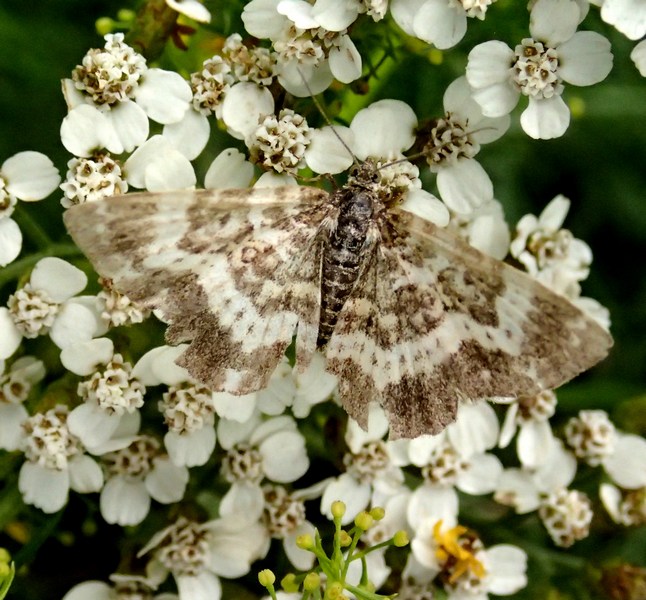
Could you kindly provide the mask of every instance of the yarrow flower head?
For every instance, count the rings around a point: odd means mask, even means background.
[[[97,154],[90,158],[71,158],[67,164],[68,169],[65,180],[59,187],[64,193],[64,197],[61,201],[61,205],[66,208],[79,204],[96,201],[108,196],[124,194],[128,191],[128,184],[123,175],[120,164],[108,154]]]
[[[103,484],[103,476],[100,468],[93,459],[83,454],[84,449],[78,438],[71,433],[67,424],[68,409],[61,404],[43,413],[36,414],[26,420],[23,425],[25,433],[22,444],[26,460],[20,470],[18,486],[26,503],[32,504],[47,513],[57,512],[66,504],[70,488],[81,493],[96,492],[100,490]]]
[[[269,49],[258,46],[250,47],[243,43],[241,34],[232,34],[226,40],[222,50],[223,56],[226,60],[234,77],[238,81],[255,83],[265,87],[271,85],[275,75],[276,67],[276,56]]]
[[[547,139],[563,136],[569,124],[570,112],[562,97],[565,82],[580,86],[592,85],[605,79],[612,67],[612,56],[609,41],[595,31],[576,32],[581,16],[579,4],[570,0],[539,0],[532,6],[530,24],[531,38],[524,39],[513,50],[501,41],[491,41],[478,45],[470,52],[466,75],[474,93],[474,99],[480,104],[485,115],[493,117],[508,114],[515,107],[521,94],[529,97],[529,104],[521,116],[521,127],[532,138]]]
[[[544,499],[539,509],[539,515],[548,532],[556,545],[563,547],[569,547],[575,542],[588,536],[590,524],[593,516],[590,499],[581,491],[561,489],[554,492]]]
[[[160,451],[160,443],[154,438],[145,434],[136,437],[128,447],[105,454],[101,457],[106,473],[106,482],[101,494],[100,502],[101,514],[108,523],[116,523],[123,526],[139,524],[145,518],[149,511],[152,499],[164,504],[178,502],[182,499],[189,476],[188,469],[174,465],[167,456]]]

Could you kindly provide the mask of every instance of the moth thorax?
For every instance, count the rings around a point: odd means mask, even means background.
[[[339,314],[351,292],[359,274],[363,258],[362,253],[369,229],[374,217],[374,196],[370,190],[349,186],[337,192],[340,201],[339,214],[336,227],[332,232],[323,252],[321,288],[321,312],[317,344],[318,348],[324,346],[331,336]]]

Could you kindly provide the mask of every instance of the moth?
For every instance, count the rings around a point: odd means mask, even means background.
[[[608,332],[571,303],[513,267],[479,252],[454,234],[399,208],[397,194],[383,191],[376,166],[368,162],[359,168],[347,185],[332,193],[308,186],[130,194],[72,207],[63,215],[70,234],[103,277],[112,278],[115,288],[152,310],[169,325],[165,336],[170,344],[191,343],[177,362],[211,389],[243,395],[263,388],[296,334],[296,364],[304,370],[315,352],[324,352],[327,370],[338,376],[340,400],[350,416],[366,427],[370,402],[379,402],[389,418],[391,439],[437,433],[455,419],[458,400],[528,395],[559,386],[604,358],[613,342]]]

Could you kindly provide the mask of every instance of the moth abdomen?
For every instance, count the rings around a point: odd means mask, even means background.
[[[351,188],[339,192],[340,207],[336,226],[331,233],[323,252],[321,287],[321,309],[317,344],[318,348],[324,346],[331,336],[339,314],[351,292],[359,275],[364,257],[364,248],[369,230],[374,221],[374,196],[369,190]]]

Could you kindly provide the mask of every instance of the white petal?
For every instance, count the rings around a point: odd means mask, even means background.
[[[361,77],[362,71],[362,59],[356,47],[349,36],[346,35],[341,38],[341,44],[332,48],[329,53],[329,64],[331,72],[337,80],[343,83],[350,83]]]
[[[126,152],[131,152],[137,147],[143,144],[148,137],[149,131],[149,120],[144,110],[136,103],[128,100],[117,104],[109,112],[104,114],[111,124],[121,144]]]
[[[462,491],[469,494],[476,495],[487,494],[492,492],[496,489],[503,470],[502,464],[498,458],[491,454],[479,454],[471,457],[469,461],[469,466],[467,470],[459,474],[457,482],[457,487]]]
[[[457,44],[465,35],[467,28],[467,20],[466,13],[461,6],[456,6],[444,0],[427,0],[416,14],[414,21],[414,31],[416,36],[430,44],[434,45],[439,49],[448,49]]]
[[[570,0],[538,0],[532,8],[530,16],[530,31],[533,38],[545,43],[553,48],[570,39],[574,34],[579,23],[580,11],[578,5]]]
[[[285,173],[277,173],[272,171],[270,172],[264,172],[257,180],[252,187],[257,188],[279,187],[293,185],[298,185],[297,180],[292,176],[288,175]]]
[[[437,186],[443,201],[453,211],[460,214],[468,214],[484,203],[493,199],[493,183],[484,169],[476,160],[463,158],[450,165],[441,168],[437,175]]]
[[[498,503],[513,507],[518,514],[525,514],[537,510],[540,504],[540,498],[539,491],[533,481],[531,474],[520,469],[512,469],[505,469],[499,479],[494,498]]]
[[[510,241],[510,233],[509,228],[503,219],[490,214],[477,217],[471,224],[469,235],[469,244],[481,251],[502,261],[508,253]]]
[[[98,581],[86,581],[77,585],[76,585],[66,593],[62,600],[114,600],[114,589],[109,585],[104,582]]]
[[[354,479],[350,474],[344,473],[335,480],[330,483],[321,497],[321,513],[332,519],[331,508],[332,503],[339,500],[345,503],[346,509],[341,521],[344,525],[350,523],[360,511],[364,510],[369,504],[371,493],[371,488],[369,484],[361,484]]]
[[[499,435],[499,426],[498,419],[494,410],[487,402],[482,401],[473,404],[463,403],[459,405],[456,421],[447,428],[447,434],[451,443],[463,457],[467,459],[476,454],[480,454],[495,446]]]
[[[334,79],[328,61],[324,61],[315,66],[307,64],[301,64],[296,60],[289,60],[279,64],[278,80],[282,87],[296,97],[307,97],[321,93],[328,88]]]
[[[427,191],[420,189],[410,189],[406,195],[404,201],[400,204],[399,208],[414,214],[423,219],[431,222],[440,227],[445,227],[450,222],[450,214],[445,204]]]
[[[258,412],[254,412],[250,418],[244,422],[240,422],[223,418],[219,419],[216,430],[216,435],[218,440],[218,444],[225,450],[230,450],[236,444],[244,441],[248,441],[255,428],[260,424],[260,417]]]
[[[503,83],[507,83],[511,87],[509,70],[515,59],[515,52],[502,42],[493,40],[475,46],[469,53],[466,74],[469,85],[473,88],[478,90]]]
[[[637,489],[646,486],[646,440],[636,435],[620,435],[616,441],[615,452],[609,456],[603,461],[603,465],[609,476],[613,479],[615,483],[621,487],[629,489]]]
[[[312,16],[319,26],[329,31],[339,32],[347,28],[357,19],[358,13],[358,3],[335,0],[316,0],[312,10]]]
[[[283,0],[278,3],[277,8],[278,13],[287,17],[298,29],[312,29],[318,27],[318,22],[312,17],[312,6],[303,0]]]
[[[604,483],[600,485],[599,492],[599,496],[606,510],[615,523],[620,523],[622,519],[620,509],[619,511],[619,506],[622,501],[622,495],[620,490],[612,484]]]
[[[62,302],[81,292],[87,286],[87,277],[84,272],[66,261],[55,257],[48,257],[40,260],[35,266],[30,278],[30,282],[35,289],[43,290],[56,302]]]
[[[11,218],[0,218],[0,267],[3,267],[12,262],[17,258],[20,253],[22,245],[22,234],[18,225]]]
[[[204,571],[194,576],[184,575],[177,575],[175,579],[180,599],[201,600],[220,600],[222,593],[220,581],[216,575],[208,571]]]
[[[503,82],[487,87],[474,90],[473,97],[476,102],[480,105],[483,115],[493,118],[502,117],[509,114],[515,107],[518,102],[520,95],[518,91],[514,88],[510,81],[503,81]]]
[[[252,393],[244,396],[234,395],[227,392],[214,392],[212,397],[216,413],[221,418],[236,421],[240,423],[244,423],[248,421],[254,413],[256,406],[256,393]]]
[[[80,438],[82,443],[88,448],[94,447],[104,443],[109,439],[118,426],[120,418],[118,416],[109,414],[101,409],[95,404],[89,403],[85,403],[76,407],[69,413],[67,423],[70,430],[73,434]]]
[[[34,506],[49,514],[57,512],[64,507],[68,500],[69,486],[69,474],[67,470],[59,471],[42,467],[37,464],[27,461],[22,466],[19,473],[18,486],[25,502]]]
[[[221,152],[212,162],[205,176],[204,185],[205,189],[220,189],[243,188],[249,187],[254,174],[254,170],[253,166],[246,158],[245,154],[234,148],[227,148]]]
[[[548,421],[532,421],[521,425],[517,443],[517,450],[519,459],[524,466],[530,468],[534,468],[545,463],[548,459],[552,450],[554,439],[551,428]]]
[[[104,484],[103,472],[98,463],[90,457],[86,455],[72,457],[69,462],[70,487],[74,490],[80,493],[90,493],[100,491]]]
[[[48,157],[38,152],[30,151],[24,151],[16,154],[5,161],[0,170],[7,183],[6,188],[9,193],[24,201],[32,201],[44,199],[55,190],[60,182],[60,176],[57,169]]]
[[[579,86],[586,86],[598,83],[605,79],[612,69],[613,59],[610,42],[600,34],[590,31],[582,31],[574,34],[572,38],[558,48],[559,64],[558,73],[566,82]]]
[[[334,125],[311,131],[311,141],[305,152],[305,159],[308,166],[317,173],[338,174],[348,169],[353,164],[353,157],[350,149],[354,143],[354,136],[351,128]]]
[[[189,434],[181,434],[170,431],[164,436],[164,444],[171,459],[175,465],[190,467],[204,465],[210,457],[215,447],[216,438],[214,426],[209,425]]]
[[[95,314],[83,305],[73,302],[66,302],[58,313],[49,333],[51,339],[59,348],[63,349],[78,344],[82,344],[91,340],[96,330],[97,324]]]
[[[566,487],[572,482],[576,473],[577,465],[576,459],[572,453],[566,450],[560,440],[555,440],[551,444],[552,448],[547,459],[533,474],[533,480],[540,491],[547,492]]]
[[[367,430],[362,429],[354,419],[349,418],[345,435],[345,440],[351,452],[355,454],[359,453],[364,445],[373,441],[381,440],[386,434],[389,428],[389,424],[388,419],[384,410],[377,402],[372,402],[369,407],[368,424]]]
[[[601,16],[604,21],[612,25],[627,37],[632,40],[636,40],[646,35],[646,11],[642,0],[605,0],[601,7]]]
[[[98,338],[65,346],[62,350],[60,356],[61,362],[66,369],[78,375],[85,376],[91,375],[95,371],[97,366],[101,364],[106,364],[113,357],[114,349],[113,342],[108,338]]]
[[[487,549],[485,554],[484,565],[487,573],[486,578],[486,585],[489,592],[499,595],[512,595],[527,585],[527,555],[523,550],[515,546],[504,544],[500,544]]]
[[[404,32],[411,36],[415,36],[414,27],[416,14],[425,3],[427,0],[391,0],[390,5],[390,13],[394,20]]]
[[[535,139],[552,139],[562,136],[568,128],[570,120],[570,111],[561,96],[553,96],[552,98],[539,100],[531,98],[529,100],[529,105],[521,115],[520,121],[523,129],[529,136]]]
[[[407,516],[410,526],[415,530],[419,528],[422,523],[434,523],[440,520],[443,520],[443,527],[448,528],[453,527],[456,523],[458,511],[458,497],[453,487],[422,485],[413,492],[410,499],[407,510]]]
[[[563,195],[559,194],[550,201],[543,210],[540,215],[539,222],[536,226],[551,232],[555,233],[562,227],[570,207],[570,200]]]
[[[253,0],[246,4],[242,13],[242,20],[247,31],[253,36],[260,38],[269,38],[274,39],[279,36],[287,22],[284,16],[278,13],[277,7],[281,0]]]
[[[315,532],[314,526],[310,523],[306,521],[301,524],[292,532],[285,537],[283,542],[285,553],[293,566],[300,571],[306,571],[312,568],[315,556],[312,552],[304,550],[297,546],[296,543],[298,536],[308,534],[314,538]]]
[[[638,70],[643,77],[646,77],[646,39],[636,45],[632,51],[630,57],[633,61]]]
[[[177,346],[163,346],[161,352],[154,354],[154,358],[151,367],[157,381],[165,384],[169,386],[182,384],[192,379],[186,369],[177,364],[177,360],[188,346],[187,344],[181,344]]]
[[[294,482],[307,472],[309,461],[305,447],[305,441],[301,433],[285,431],[272,435],[260,444],[259,450],[263,458],[263,469],[266,477],[278,483]]]
[[[136,103],[142,107],[151,120],[164,124],[179,122],[189,109],[192,98],[192,93],[189,84],[178,73],[150,67],[146,72],[142,82],[136,91]]]
[[[178,12],[200,23],[209,23],[211,20],[211,14],[205,6],[200,2],[196,0],[166,0],[166,4]]]
[[[444,431],[436,435],[423,435],[409,440],[408,453],[412,465],[422,467],[428,464],[434,451],[445,442],[446,436]]]
[[[274,113],[274,102],[272,94],[268,89],[249,82],[242,82],[233,86],[227,93],[222,103],[222,119],[233,136],[239,139],[245,139],[257,129],[260,117]]]
[[[124,150],[123,146],[109,119],[95,107],[87,104],[83,104],[70,111],[63,120],[60,130],[61,139],[64,146],[71,154],[81,157],[89,157],[97,150],[106,149],[115,154],[121,154]]]
[[[358,112],[353,119],[350,126],[355,138],[355,144],[353,148],[357,157],[361,160],[371,157],[386,159],[395,159],[400,157],[402,152],[410,148],[414,142],[415,138],[414,130],[417,126],[417,119],[415,114],[408,104],[398,100],[387,99],[376,102]]]
[[[265,504],[263,491],[261,487],[249,481],[241,480],[233,483],[222,499],[219,508],[219,512],[220,516],[226,518],[233,515],[240,515],[252,522],[259,520],[262,516]]]
[[[185,489],[189,479],[189,474],[188,469],[184,466],[178,466],[172,463],[168,457],[159,457],[154,460],[154,465],[152,471],[145,477],[145,486],[152,498],[161,503],[168,504],[175,502],[179,502],[184,496]]]
[[[186,157],[172,147],[169,141],[160,134],[152,137],[129,157],[124,166],[128,183],[138,188],[150,191],[166,191],[189,188],[195,185],[196,179],[192,166]]]
[[[18,450],[24,434],[22,424],[29,416],[25,408],[22,404],[8,404],[4,403],[0,405],[0,448],[10,451]]]
[[[140,524],[149,512],[151,501],[150,497],[142,481],[132,481],[123,476],[116,476],[107,481],[100,495],[100,508],[101,514],[107,523],[124,526]]]
[[[208,141],[210,134],[210,128],[208,118],[195,110],[188,110],[180,121],[173,123],[164,126],[162,135],[170,141],[174,148],[180,152],[189,160],[193,160],[199,156],[204,149]]]

